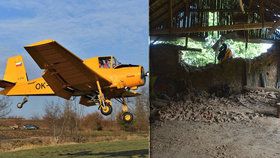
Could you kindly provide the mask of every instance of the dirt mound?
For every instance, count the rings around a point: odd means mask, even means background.
[[[249,121],[259,117],[272,116],[276,116],[276,106],[278,93],[274,92],[267,92],[259,90],[254,91],[250,91],[242,94],[232,95],[226,98],[224,97],[217,97],[213,95],[209,95],[208,93],[196,94],[191,94],[184,96],[183,101],[167,101],[159,100],[152,102],[152,106],[154,113],[158,114],[157,119],[164,121],[168,120],[170,121],[175,120],[184,121],[188,120],[197,122],[200,121],[210,123],[230,122]]]

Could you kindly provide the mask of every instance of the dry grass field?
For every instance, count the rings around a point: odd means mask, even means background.
[[[130,132],[122,130],[81,130],[72,135],[68,133],[66,138],[63,142],[58,142],[54,139],[52,130],[47,127],[46,123],[42,120],[29,120],[7,119],[0,119],[0,158],[19,158],[40,157],[44,158],[65,157],[148,157],[149,146],[148,133],[146,132]],[[25,124],[34,124],[41,128],[37,130],[26,130],[21,127]],[[19,125],[19,129],[11,129],[15,124]],[[73,137],[78,137],[80,141],[74,141]]]

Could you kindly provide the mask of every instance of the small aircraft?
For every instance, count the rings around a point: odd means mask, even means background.
[[[95,57],[83,60],[76,56],[68,50],[55,41],[48,39],[31,44],[24,47],[27,52],[31,55],[40,68],[44,70],[42,77],[32,80],[28,80],[22,56],[17,56],[11,57],[7,60],[7,64],[3,80],[0,80],[0,87],[3,88],[0,92],[1,95],[12,96],[24,96],[23,101],[17,104],[17,108],[22,108],[24,104],[28,101],[28,96],[57,96],[69,100],[73,97],[80,96],[80,104],[87,106],[99,105],[99,109],[103,115],[110,115],[112,112],[112,104],[111,99],[115,99],[122,104],[122,119],[126,122],[131,122],[133,119],[133,115],[128,110],[126,99],[128,97],[134,97],[140,95],[140,94],[134,91],[145,84],[147,74],[142,66],[138,65],[122,64],[117,61],[113,56]]]

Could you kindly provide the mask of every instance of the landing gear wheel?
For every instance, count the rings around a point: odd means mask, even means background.
[[[122,120],[127,123],[131,123],[133,120],[133,115],[129,112],[124,112],[122,115]]]
[[[22,107],[23,109],[23,104],[22,103],[18,103],[17,106],[17,108],[21,109]]]
[[[111,105],[109,104],[105,104],[104,107],[100,107],[101,113],[106,116],[110,115],[112,113],[112,109],[113,110]]]

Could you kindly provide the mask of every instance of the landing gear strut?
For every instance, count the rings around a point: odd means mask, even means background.
[[[124,97],[120,98],[122,99],[115,99],[118,101],[122,104],[122,112],[121,119],[126,123],[131,123],[133,120],[133,113],[132,115],[129,111],[128,113],[128,106],[126,101]]]
[[[97,86],[99,95],[98,93],[99,109],[103,115],[107,116],[111,114],[112,112],[112,103],[109,99],[105,99],[104,94],[102,92],[101,87],[99,81],[96,81]],[[126,123],[131,123],[133,120],[133,115],[129,112],[128,111],[128,107],[126,101],[124,97],[120,98],[116,98],[116,100],[122,104],[122,120]]]
[[[99,93],[98,97],[99,103],[99,108],[98,108],[101,112],[103,115],[107,116],[111,114],[113,110],[112,107],[112,102],[110,100],[106,99],[105,98],[103,93],[102,92],[99,81],[97,81],[97,85]]]
[[[23,109],[23,105],[28,102],[28,97],[24,97],[21,103],[20,101],[17,105],[17,108],[21,109],[22,107]]]

